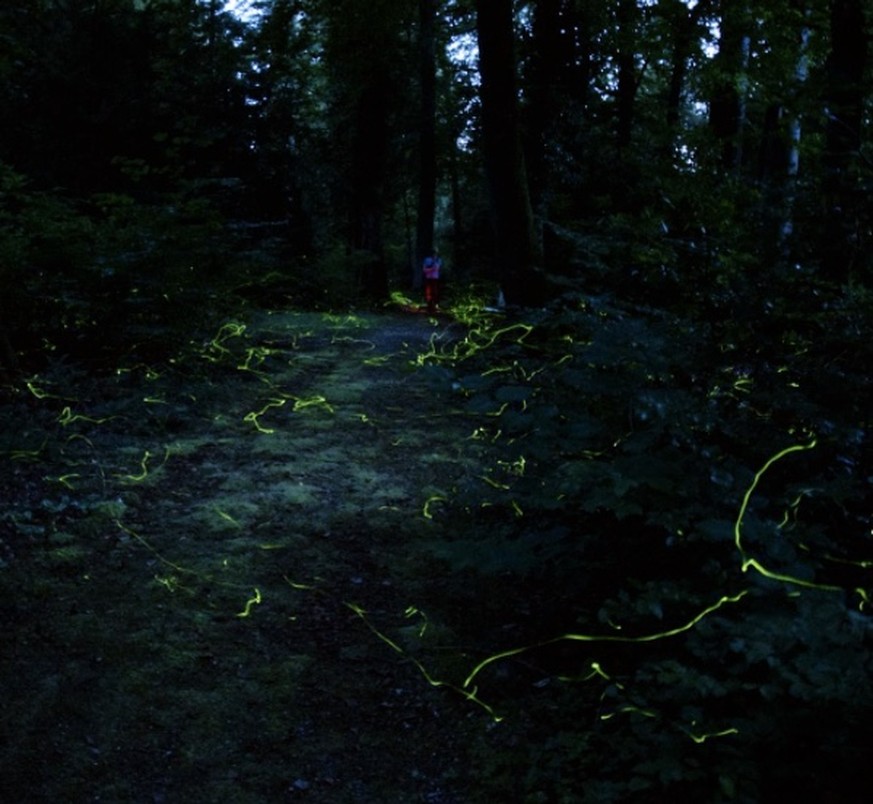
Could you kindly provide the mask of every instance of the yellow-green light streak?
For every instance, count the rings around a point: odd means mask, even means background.
[[[764,474],[777,462],[793,453],[811,450],[816,446],[817,441],[814,437],[809,443],[793,445],[782,450],[771,456],[755,474],[751,483],[744,494],[734,526],[734,543],[742,559],[741,568],[742,572],[747,572],[751,567],[763,577],[783,583],[814,589],[829,591],[843,591],[842,587],[817,583],[767,569],[756,558],[749,556],[742,543],[742,525],[752,496]]]
[[[315,395],[308,398],[303,398],[291,397],[295,400],[293,410],[295,412],[314,407],[322,407],[330,413],[335,413],[334,409],[324,396],[320,395]]]
[[[422,511],[422,515],[425,519],[432,520],[433,516],[431,509],[434,504],[440,502],[445,502],[447,498],[441,495],[432,495],[424,503]]]
[[[234,337],[240,337],[246,331],[246,325],[236,322],[227,322],[220,327],[218,332],[209,343],[209,346],[216,351],[222,353],[229,353],[230,350],[223,346],[224,342]]]
[[[261,603],[262,599],[260,591],[258,588],[254,588],[254,595],[246,601],[244,608],[241,612],[238,612],[236,616],[239,618],[245,618],[249,617],[253,606]]]
[[[682,730],[697,744],[702,744],[710,739],[739,734],[739,729],[732,727],[715,732],[698,735],[686,730]]]
[[[253,411],[248,413],[243,417],[243,421],[252,423],[258,432],[266,434],[271,434],[276,431],[272,428],[267,428],[260,424],[259,418],[273,408],[281,407],[285,405],[287,400],[282,398],[274,398],[267,403],[260,411]]]
[[[749,591],[743,590],[735,595],[723,596],[715,603],[707,607],[686,623],[675,628],[634,637],[629,636],[568,633],[539,642],[499,652],[485,659],[475,666],[463,683],[464,688],[468,688],[477,675],[488,666],[498,661],[525,653],[533,649],[567,641],[572,642],[607,643],[648,643],[676,636],[690,630],[707,616],[729,603],[738,603]]]
[[[357,615],[373,634],[397,653],[410,662],[416,667],[429,685],[433,687],[450,689],[460,694],[465,698],[483,708],[498,723],[502,718],[497,716],[493,708],[478,697],[476,687],[470,690],[460,688],[450,682],[434,678],[420,660],[410,655],[397,643],[373,625],[367,616],[366,612],[360,605],[348,602],[343,604]]]
[[[149,462],[154,455],[151,451],[146,450],[140,462],[140,466],[141,470],[139,474],[117,475],[123,480],[136,483],[144,481],[150,475]],[[167,447],[161,465],[165,464],[169,457],[170,451]]]
[[[242,526],[240,522],[232,516],[223,510],[215,506],[215,511],[221,518],[230,523],[237,528],[241,528]]]
[[[65,406],[58,418],[58,422],[63,426],[79,421],[95,424],[102,424],[114,417],[95,418],[85,415],[72,413],[71,406]]]

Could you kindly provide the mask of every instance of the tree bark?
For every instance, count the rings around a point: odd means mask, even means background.
[[[636,0],[620,0],[618,7],[619,45],[617,56],[618,74],[617,103],[617,122],[616,126],[617,144],[620,152],[630,146],[632,140],[634,107],[637,89],[636,58],[636,25],[638,13]]]
[[[709,11],[711,0],[700,0],[691,10],[683,0],[674,0],[668,7],[673,23],[673,44],[671,58],[671,69],[667,95],[666,121],[670,134],[674,136],[681,120],[682,99],[685,88],[688,66],[702,17]]]
[[[529,100],[526,111],[525,128],[527,132],[525,154],[528,179],[532,206],[539,214],[543,214],[544,194],[548,185],[546,152],[551,127],[555,120],[559,94],[563,89],[565,83],[562,78],[561,0],[537,0],[533,20],[533,36],[534,44],[531,68],[531,78],[528,84]]]
[[[508,304],[521,304],[536,300],[540,294],[537,280],[540,261],[539,244],[535,232],[520,131],[513,26],[512,0],[476,0],[484,158],[488,184],[495,242],[494,253],[505,299]]]
[[[721,146],[720,165],[727,171],[736,172],[740,169],[743,155],[742,138],[745,119],[745,85],[750,43],[746,28],[746,13],[744,7],[733,4],[725,4],[721,20],[721,30],[717,62],[721,79],[711,100],[709,122],[714,135]]]
[[[387,94],[389,90],[387,77],[377,69],[360,97],[355,111],[352,153],[352,245],[355,250],[366,253],[366,259],[362,261],[359,281],[366,293],[376,298],[387,298],[389,290],[382,231],[387,153]]]
[[[852,174],[859,158],[862,140],[861,134],[865,102],[863,81],[868,54],[863,0],[832,0],[830,29],[831,49],[827,65],[826,109],[827,113],[824,190],[826,224],[823,245],[823,270],[828,278],[838,282],[848,282],[852,276],[860,255],[860,220],[868,200]]]
[[[419,0],[419,49],[420,89],[419,144],[419,176],[416,239],[416,263],[413,274],[413,287],[421,287],[421,267],[423,259],[434,250],[434,223],[437,174],[436,130],[436,110],[437,106],[435,44],[436,0]]]

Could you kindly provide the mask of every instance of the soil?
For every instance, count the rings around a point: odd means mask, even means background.
[[[0,589],[4,611],[0,762],[5,800],[21,802],[426,802],[444,804],[477,800],[468,744],[472,734],[485,739],[496,722],[486,709],[458,694],[458,652],[443,651],[456,637],[439,612],[446,580],[420,544],[441,538],[440,505],[463,478],[482,471],[469,420],[451,408],[451,385],[444,373],[419,371],[415,358],[462,335],[459,324],[412,314],[335,316],[312,313],[260,312],[245,321],[227,321],[211,339],[181,344],[173,357],[151,365],[131,353],[112,375],[93,376],[61,362],[28,380],[3,408],[0,537]]]

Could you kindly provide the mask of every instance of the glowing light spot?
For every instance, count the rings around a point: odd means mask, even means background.
[[[74,491],[75,487],[71,481],[82,476],[78,473],[70,473],[58,477],[57,480],[60,484]]]
[[[480,478],[482,480],[492,487],[498,490],[509,490],[510,486],[504,483],[494,480],[494,479],[484,475],[481,475]]]
[[[390,303],[405,309],[413,308],[415,304],[413,300],[399,291],[392,291],[390,294]]]
[[[210,348],[220,353],[229,353],[229,350],[223,344],[229,339],[242,336],[246,329],[246,325],[236,322],[229,322],[224,324],[220,327],[218,332],[209,343]]]
[[[254,588],[254,595],[246,601],[244,609],[236,615],[239,618],[246,618],[250,616],[251,610],[254,605],[259,605],[262,601],[261,594],[258,588]]]
[[[113,417],[106,417],[98,419],[81,414],[73,414],[70,407],[65,406],[58,418],[58,422],[63,426],[66,426],[77,421],[82,421],[95,424],[101,424]]]
[[[494,367],[486,370],[481,373],[481,377],[485,377],[493,374],[504,373],[511,372],[513,367],[509,366],[503,366],[499,367]]]
[[[242,527],[241,523],[232,516],[226,512],[221,509],[216,507],[215,510],[218,515],[223,519],[238,528]]]
[[[413,606],[408,606],[404,613],[405,617],[410,618],[417,615],[422,618],[422,622],[418,632],[418,637],[423,638],[428,626],[428,619],[425,613]]]
[[[282,407],[288,400],[281,398],[270,400],[260,411],[254,412],[250,412],[243,417],[243,421],[252,423],[259,432],[266,434],[271,434],[275,432],[274,429],[265,427],[260,424],[259,418],[273,408]]]
[[[295,412],[313,407],[322,407],[332,414],[335,412],[333,407],[328,402],[324,396],[316,395],[307,399],[291,397],[295,399],[293,409]]]
[[[591,663],[591,672],[587,678],[589,679],[594,677],[599,676],[605,680],[610,680],[610,676],[604,672],[599,663],[595,661]]]
[[[155,575],[155,580],[160,584],[164,586],[171,593],[175,591],[176,585],[176,580],[171,576],[164,577]]]
[[[723,737],[731,735],[739,734],[739,730],[736,728],[728,728],[721,731],[698,735],[686,731],[686,734],[697,744],[704,744],[708,739]]]
[[[433,515],[431,509],[434,504],[440,502],[445,502],[447,498],[441,495],[433,495],[425,501],[422,512],[423,517],[432,521]]]
[[[375,349],[376,345],[372,341],[365,339],[359,339],[348,336],[333,336],[331,340],[331,344],[342,343],[353,345],[357,344],[364,345],[369,349]]]
[[[9,451],[9,455],[12,460],[28,460],[35,461],[39,459],[48,442],[46,438],[38,448],[29,450],[23,449],[17,449]]]
[[[34,397],[40,400],[48,398],[60,399],[61,397],[43,390],[36,385],[37,377],[32,378],[32,379],[25,381],[25,385]]]
[[[313,585],[293,581],[286,576],[284,577],[285,581],[293,588],[298,590],[307,591],[316,590],[317,587]]]
[[[513,462],[503,461],[498,461],[498,464],[507,472],[516,476],[524,476],[526,465],[526,460],[523,455],[521,456]]]
[[[258,366],[264,363],[267,357],[274,353],[274,350],[261,346],[256,347],[249,347],[246,351],[246,359],[236,367],[240,370],[255,372],[254,366]]]
[[[153,456],[149,450],[146,450],[140,462],[141,472],[135,475],[133,474],[122,475],[121,478],[131,482],[142,482],[148,477],[149,473],[148,463]]]

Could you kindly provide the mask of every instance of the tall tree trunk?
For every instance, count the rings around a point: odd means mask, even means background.
[[[711,100],[709,121],[713,134],[721,145],[720,167],[732,172],[738,172],[742,162],[742,138],[745,119],[745,90],[750,41],[746,28],[747,16],[744,4],[728,3],[723,5],[717,62],[721,79]]]
[[[460,174],[459,155],[456,143],[461,131],[459,131],[452,136],[448,166],[451,191],[452,229],[452,241],[451,262],[452,268],[456,275],[464,273],[468,267],[468,262],[463,244],[464,234],[464,215],[462,203],[462,196]]]
[[[541,294],[537,281],[540,255],[530,200],[520,131],[514,46],[512,0],[476,0],[479,52],[480,89],[485,167],[488,180],[495,241],[494,252],[506,302],[510,304],[520,304],[535,300]]]
[[[618,8],[619,46],[617,55],[618,75],[617,102],[617,120],[616,131],[618,148],[621,152],[631,145],[634,108],[637,89],[636,58],[637,49],[636,34],[636,26],[638,11],[636,0],[619,0]]]
[[[346,202],[349,223],[346,235],[348,247],[354,254],[358,286],[370,297],[386,298],[388,294],[388,274],[383,238],[383,228],[391,185],[389,181],[390,167],[389,154],[393,115],[397,106],[394,68],[401,55],[397,33],[402,6],[392,0],[374,0],[368,5],[355,0],[333,0],[323,5],[326,23],[324,42],[324,56],[332,100],[330,120],[340,165],[345,174],[340,186],[340,197]]]
[[[787,257],[794,229],[794,209],[797,192],[797,183],[800,170],[800,151],[802,128],[800,112],[795,108],[790,110],[787,123],[787,143],[785,173],[785,185],[781,207],[781,218],[777,235],[777,239],[780,256]],[[798,55],[795,71],[795,80],[798,90],[807,82],[809,68],[808,49],[811,32],[807,23],[800,31]]]
[[[688,66],[695,40],[699,36],[698,29],[703,15],[709,11],[711,0],[701,0],[692,8],[688,8],[687,3],[682,0],[672,0],[667,9],[672,19],[673,35],[673,44],[671,58],[671,68],[666,101],[666,121],[669,133],[673,137],[676,133],[681,119],[682,99],[685,88]]]
[[[436,90],[435,38],[436,0],[419,0],[419,45],[420,91],[421,95],[419,125],[419,184],[416,235],[416,264],[413,276],[413,286],[420,287],[422,280],[420,267],[424,258],[434,250],[434,224],[437,169],[436,138],[435,134],[437,101]]]
[[[834,281],[845,282],[852,278],[860,252],[860,217],[867,202],[866,196],[851,173],[859,158],[862,139],[861,134],[865,100],[863,81],[868,53],[863,0],[831,0],[831,49],[828,61],[826,100],[827,118],[824,189],[826,227],[823,246],[824,255],[823,264],[825,275]]]
[[[534,12],[533,25],[534,44],[531,69],[531,79],[528,83],[529,102],[526,111],[525,128],[527,132],[525,155],[532,206],[540,215],[544,215],[544,196],[547,183],[547,167],[546,150],[550,129],[554,122],[559,87],[563,89],[561,77],[561,0],[537,0]]]
[[[355,110],[352,152],[352,215],[351,228],[353,249],[364,253],[359,281],[366,293],[376,298],[388,298],[388,281],[382,232],[387,154],[387,115],[389,84],[381,70],[375,70],[371,78],[371,82],[361,94]]]

